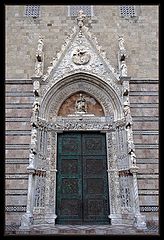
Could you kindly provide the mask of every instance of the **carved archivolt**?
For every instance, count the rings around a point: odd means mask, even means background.
[[[76,74],[74,75],[64,79],[57,83],[45,94],[41,103],[40,112],[40,117],[49,120],[54,117],[58,115],[58,112],[61,106],[66,99],[73,94],[81,91],[89,94],[95,98],[99,103],[101,103],[103,110],[106,116],[113,115],[115,120],[124,118],[123,117],[123,112],[121,100],[112,88],[101,80],[90,75],[82,74]]]

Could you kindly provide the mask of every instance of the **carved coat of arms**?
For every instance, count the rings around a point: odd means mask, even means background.
[[[79,48],[75,50],[72,57],[72,61],[76,64],[78,65],[87,64],[89,61],[91,57],[89,53],[84,49],[83,48]]]

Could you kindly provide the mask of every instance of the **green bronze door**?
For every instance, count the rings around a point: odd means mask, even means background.
[[[109,217],[108,219],[109,212],[108,195],[107,172],[106,147],[105,134],[101,133],[74,133],[63,133],[58,135],[58,151],[57,194],[56,210],[57,214],[57,224],[109,224]]]

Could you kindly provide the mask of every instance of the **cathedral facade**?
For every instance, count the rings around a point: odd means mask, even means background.
[[[30,230],[34,226],[45,224],[50,226],[59,225],[124,225],[133,226],[137,229],[144,230],[150,224],[158,225],[158,212],[159,208],[158,195],[158,50],[158,5],[109,5],[105,6],[97,5],[69,5],[15,5],[6,7],[6,174],[5,184],[6,198],[5,202],[6,226],[18,226],[20,230]]]

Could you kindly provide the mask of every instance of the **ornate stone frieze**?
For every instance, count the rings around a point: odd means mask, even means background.
[[[113,158],[113,147],[112,136],[111,132],[107,132],[106,134],[107,142],[107,162],[108,168],[107,172],[108,171],[114,167],[116,166],[113,166],[113,160],[112,162]]]
[[[38,122],[37,122],[39,127],[41,126],[47,128],[48,131],[57,131],[55,132],[66,130],[90,130],[110,131],[114,131],[120,124],[121,127],[121,124],[125,124],[125,120],[124,119],[117,121],[113,122],[113,118],[111,115],[111,118],[99,117],[94,117],[88,116],[88,119],[86,114],[82,116],[76,116],[71,118],[71,119],[68,117],[63,118],[61,117],[56,118],[54,121],[47,121],[43,119],[39,118],[38,117]]]
[[[34,206],[37,207],[44,207],[45,201],[44,203],[45,197],[45,178],[43,174],[37,174],[35,177],[35,187],[36,185],[35,191]],[[36,171],[39,172],[39,170]],[[42,172],[41,170],[40,173]]]
[[[121,205],[122,213],[132,212],[133,211],[132,207],[133,205],[133,197],[132,192],[131,190],[133,186],[132,185],[132,175],[128,173],[123,172],[118,175],[120,175],[119,179],[120,185],[120,189]]]

